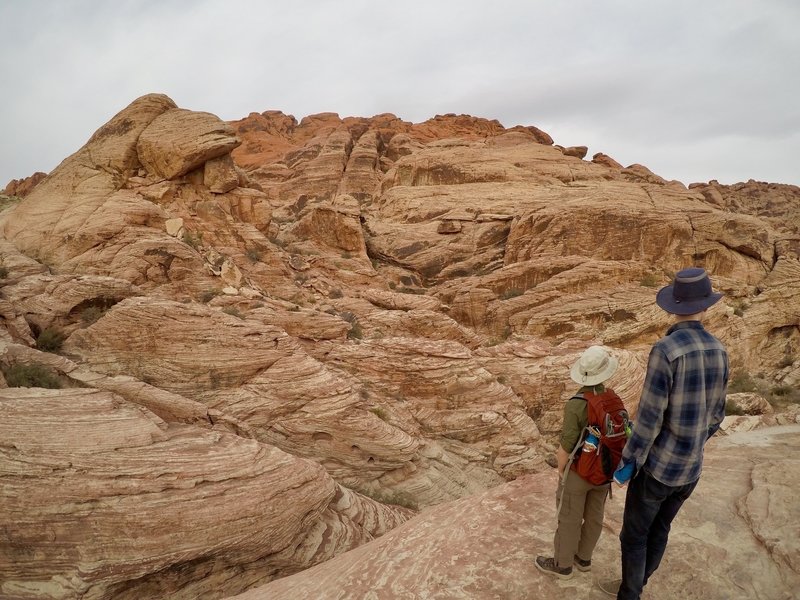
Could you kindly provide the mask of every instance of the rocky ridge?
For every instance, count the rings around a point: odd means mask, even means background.
[[[331,112],[301,119],[270,110],[229,124],[208,113],[182,110],[164,95],[140,97],[20,199],[0,204],[0,389],[0,407],[9,417],[0,465],[9,478],[1,499],[20,524],[0,542],[1,593],[14,597],[190,597],[221,598],[317,564],[391,530],[415,511],[477,495],[515,479],[546,481],[563,399],[572,389],[567,368],[588,344],[606,344],[621,360],[612,384],[634,409],[649,345],[669,323],[653,302],[655,290],[687,263],[706,266],[727,298],[709,313],[708,327],[727,343],[736,372],[756,374],[789,397],[800,379],[800,237],[796,216],[800,189],[754,182],[732,186],[667,182],[640,165],[623,166],[601,152],[586,162],[587,148],[562,148],[540,129],[445,114],[416,125],[390,115],[341,119]],[[197,507],[214,536],[207,546],[199,542],[186,515]],[[168,504],[171,530],[131,542],[130,532],[151,529]],[[18,388],[20,368],[63,389]],[[64,495],[41,494],[57,481]],[[252,484],[254,501],[241,496]]]

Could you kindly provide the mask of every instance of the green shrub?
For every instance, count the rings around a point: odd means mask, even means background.
[[[404,507],[415,511],[419,509],[418,503],[409,493],[400,491],[376,491],[367,490],[359,492],[364,495],[380,503]]]
[[[737,316],[743,317],[744,313],[749,307],[749,303],[742,299],[737,299],[733,301],[734,314]]]
[[[222,312],[229,315],[234,316],[242,320],[246,318],[240,311],[237,307],[231,306],[227,307],[223,308]]]
[[[49,326],[41,331],[36,340],[36,348],[42,351],[56,353],[60,350],[65,338],[64,334],[60,331]]]
[[[62,387],[58,378],[54,375],[45,367],[34,362],[33,364],[25,365],[20,364],[2,368],[3,375],[9,387],[35,387],[53,389],[58,389]]]
[[[0,266],[0,279],[4,279],[8,277],[9,273],[9,272],[8,268],[4,266]]]
[[[259,262],[261,258],[261,253],[258,249],[254,248],[247,249],[246,255],[249,260],[254,263]]]
[[[640,281],[640,285],[644,287],[652,287],[650,288],[658,287],[659,283],[658,277],[652,273],[646,273]]]
[[[363,331],[359,323],[357,322],[352,323],[350,328],[347,334],[348,339],[363,339]]]
[[[81,321],[86,325],[90,325],[98,320],[102,317],[105,312],[105,310],[98,306],[89,306],[81,311],[80,316]]]
[[[780,410],[793,403],[800,403],[800,390],[795,386],[785,384],[771,385],[761,377],[754,377],[748,373],[743,371],[738,371],[730,380],[728,386],[728,393],[752,392],[760,394],[763,397],[775,408]]]
[[[800,389],[794,386],[783,384],[779,384],[771,388],[766,396],[771,405],[775,408],[779,410],[784,408],[791,404],[800,403]]]
[[[207,303],[217,296],[220,295],[221,291],[214,289],[210,289],[204,291],[200,293],[199,298],[202,303]]]
[[[419,295],[425,295],[426,291],[424,289],[405,287],[405,286],[398,289],[397,291],[401,293]]]
[[[270,242],[279,247],[279,248],[286,249],[288,242],[285,240],[276,236],[272,236],[268,238]]]
[[[725,407],[725,414],[729,416],[731,415],[735,415],[737,416],[745,414],[742,408],[735,403],[728,400],[726,400]]]
[[[331,290],[329,294],[329,298],[336,299],[342,298],[344,295],[341,289],[336,288]]]
[[[374,414],[384,422],[388,422],[389,417],[388,414],[384,408],[377,406],[369,409],[370,412]]]
[[[756,382],[750,374],[744,371],[737,371],[729,381],[728,386],[728,393],[754,392],[758,391],[758,386]]]
[[[354,313],[348,311],[344,311],[338,314],[341,318],[351,324],[351,326],[347,334],[348,339],[363,339],[363,331],[357,317]]]
[[[184,242],[196,250],[202,245],[203,239],[203,233],[201,232],[194,234],[188,231],[185,231],[182,238]]]
[[[520,289],[516,288],[512,288],[504,291],[501,295],[501,299],[504,300],[510,299],[519,296],[523,293]]]

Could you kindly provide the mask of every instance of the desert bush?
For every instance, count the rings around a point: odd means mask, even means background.
[[[81,311],[80,316],[81,321],[86,325],[90,325],[100,319],[106,311],[102,308],[98,306],[89,306]]]
[[[424,289],[404,287],[400,287],[397,291],[401,293],[417,295],[424,295],[427,293]]]
[[[36,363],[25,365],[19,364],[2,368],[3,375],[9,387],[35,387],[53,389],[58,389],[62,387],[58,378],[54,375],[45,367]]]
[[[360,324],[356,321],[356,322],[352,323],[350,328],[347,334],[348,339],[363,339],[363,331]]]
[[[57,329],[49,326],[41,331],[36,340],[36,348],[42,351],[56,353],[60,350],[65,339],[65,335]]]
[[[782,359],[777,363],[777,368],[782,369],[794,365],[794,357],[791,353],[786,353]]]
[[[8,277],[9,273],[9,272],[8,268],[4,266],[0,266],[0,279],[4,279]]]
[[[743,409],[738,405],[734,402],[729,401],[731,400],[726,400],[725,405],[725,412],[726,416],[734,415],[739,416],[745,414]]]
[[[240,311],[237,307],[231,306],[227,307],[223,308],[222,312],[229,315],[236,317],[242,320],[246,318]]]
[[[288,242],[282,238],[281,238],[277,236],[271,236],[268,238],[270,242],[282,249],[286,249],[287,245],[288,247]]]
[[[249,248],[246,253],[247,258],[253,263],[260,262],[262,254],[258,249],[254,248]]]
[[[380,503],[404,507],[413,510],[419,510],[418,502],[407,492],[397,491],[384,491],[380,492],[376,491],[367,490],[359,492],[364,495]]]
[[[658,287],[659,283],[658,277],[653,273],[646,273],[639,282],[641,286],[646,287],[652,287],[650,288]]]
[[[331,290],[329,294],[329,298],[336,299],[342,298],[344,295],[341,289],[335,288]]]
[[[728,393],[754,392],[758,391],[758,386],[756,382],[748,372],[743,371],[739,371],[734,373],[728,384]]]
[[[744,313],[749,307],[749,303],[743,299],[737,299],[733,301],[734,314],[737,316],[743,317]]]
[[[504,291],[501,295],[501,299],[504,300],[510,299],[522,295],[522,290],[516,288],[512,288]]]
[[[199,298],[202,303],[207,303],[217,296],[220,295],[221,291],[214,289],[210,289],[204,291],[200,293]]]
[[[770,388],[767,399],[774,408],[781,409],[786,407],[791,404],[800,403],[800,389],[794,386],[784,384],[780,384]]]
[[[374,414],[384,422],[388,422],[389,416],[385,409],[379,406],[369,408],[369,412]]]
[[[341,318],[351,324],[351,326],[347,334],[348,339],[363,339],[363,331],[357,317],[354,313],[348,311],[344,311],[338,314]]]
[[[765,399],[777,410],[781,410],[794,403],[800,403],[800,390],[798,387],[785,384],[771,384],[762,378],[753,376],[747,372],[739,371],[730,379],[728,386],[728,393],[747,392],[754,392],[759,394]]]
[[[185,231],[183,235],[183,242],[187,244],[196,250],[202,245],[203,239],[203,233],[199,232],[196,234],[191,233],[193,232]]]

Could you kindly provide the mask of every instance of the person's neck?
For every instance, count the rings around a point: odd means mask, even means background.
[[[689,321],[697,321],[702,322],[705,315],[705,311],[689,315],[674,315],[673,323],[677,323]]]

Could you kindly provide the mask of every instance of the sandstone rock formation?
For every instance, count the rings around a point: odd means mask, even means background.
[[[177,107],[167,96],[152,94],[131,103],[21,199],[0,198],[0,405],[12,407],[6,426],[29,443],[0,455],[0,461],[40,461],[42,478],[13,479],[20,498],[30,498],[30,509],[13,504],[24,525],[14,540],[0,540],[0,577],[18,597],[132,597],[143,594],[216,599],[310,566],[386,532],[414,510],[434,511],[439,504],[490,494],[547,486],[565,398],[575,392],[567,368],[589,344],[605,344],[621,361],[612,385],[635,411],[650,345],[670,324],[653,297],[678,269],[693,264],[707,267],[725,297],[707,316],[707,326],[729,346],[733,373],[758,376],[764,397],[789,404],[800,381],[800,190],[794,186],[750,182],[733,186],[668,182],[640,164],[624,167],[601,152],[586,162],[587,147],[562,148],[538,128],[448,113],[414,125],[388,113],[364,119],[325,113],[298,119],[272,110],[231,123]],[[90,535],[79,535],[92,521],[75,521],[57,569],[26,554],[37,521],[50,514],[57,532],[70,512],[65,497],[37,498],[57,473],[66,490],[83,490],[79,507],[109,506],[121,512],[132,530],[147,532],[154,507],[130,516],[135,499],[100,494],[107,475],[100,467],[117,433],[114,414],[146,431],[139,463],[124,444],[110,463],[133,469],[127,491],[151,487],[164,504],[190,502],[169,481],[208,481],[215,492],[240,497],[243,477],[258,490],[284,469],[308,476],[262,493],[289,503],[294,525],[276,523],[246,502],[229,514],[216,502],[204,514],[215,534],[206,549],[176,516],[170,523],[183,543],[168,545],[161,533],[129,544],[115,536],[111,518],[97,525],[109,551],[100,557]],[[40,443],[62,400],[75,405],[62,417],[97,432],[57,438],[59,463],[81,456],[86,469],[45,467],[57,462]],[[772,414],[735,418],[725,431],[794,422],[794,413],[782,406]],[[13,369],[22,367],[41,384],[60,385],[62,390],[21,392]],[[233,473],[218,459],[200,465],[199,455],[221,456],[253,463]],[[272,529],[281,530],[280,547],[251,545]],[[151,480],[141,465],[173,469],[166,480]],[[529,518],[551,520],[543,505]],[[165,448],[185,458],[173,465]],[[57,583],[42,583],[57,571]]]
[[[10,196],[25,197],[46,177],[46,173],[40,172],[36,172],[32,175],[22,179],[15,179],[9,182],[4,189],[3,194]]]
[[[137,598],[150,597],[195,598],[219,587],[242,589],[315,563],[360,544],[405,520],[407,511],[388,508],[338,486],[317,463],[293,457],[269,446],[236,435],[167,422],[111,393],[89,389],[50,390],[15,388],[0,391],[3,482],[0,499],[6,521],[2,541],[5,558],[0,561],[0,594],[5,598]]]
[[[535,555],[551,553],[556,509],[553,496],[557,481],[553,473],[525,476],[484,493],[436,507],[398,527],[381,538],[306,571],[236,596],[237,600],[284,600],[309,597],[325,600],[418,598],[445,599],[501,598],[505,600],[606,597],[594,584],[593,579],[619,577],[619,539],[624,493],[616,493],[607,503],[604,529],[594,555],[591,573],[577,572],[571,580],[562,581],[541,574],[534,566]],[[697,488],[675,520],[664,559],[646,587],[643,598],[683,598],[701,600],[728,600],[732,598],[763,598],[771,600],[790,600],[800,586],[800,530],[793,489],[800,483],[799,445],[800,424],[786,427],[737,434],[713,440],[707,447],[704,473]]]

